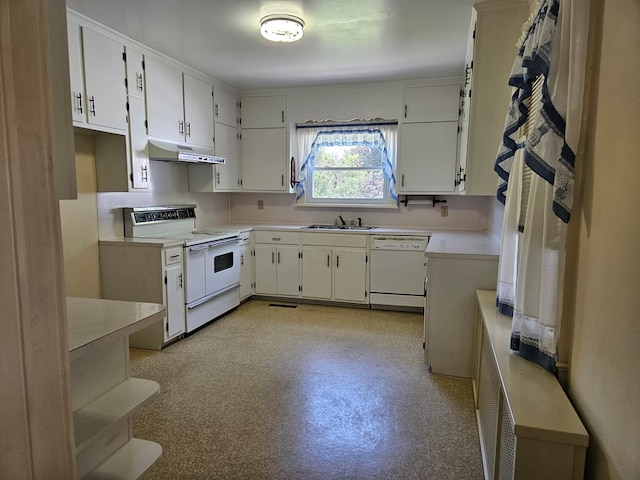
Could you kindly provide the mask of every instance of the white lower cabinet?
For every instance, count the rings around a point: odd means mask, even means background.
[[[368,303],[368,272],[367,235],[323,234],[309,233],[302,235],[302,298],[337,301],[355,303]]]
[[[132,346],[159,350],[166,344],[178,338],[185,330],[185,311],[183,261],[183,246],[163,248],[161,244],[143,244],[100,241],[100,261],[102,298],[109,299],[160,303],[165,306],[166,314],[164,321],[153,325],[131,335],[130,341]]]
[[[299,260],[300,252],[298,232],[264,231],[255,231],[255,257],[254,261],[255,275],[255,293],[259,295],[280,295],[290,297],[298,297],[300,288],[299,279]]]

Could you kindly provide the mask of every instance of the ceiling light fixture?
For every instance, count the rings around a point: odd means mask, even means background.
[[[296,16],[283,14],[274,14],[262,18],[260,32],[262,36],[268,40],[275,42],[294,42],[300,40],[303,36],[304,21]]]

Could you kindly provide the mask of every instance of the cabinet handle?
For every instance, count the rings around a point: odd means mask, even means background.
[[[401,182],[401,186],[404,187],[405,181],[405,176],[406,175],[402,174]]]
[[[179,133],[180,135],[184,135],[184,123],[181,119],[179,122]]]
[[[180,255],[178,254],[174,255],[172,255],[171,254],[170,259],[175,259],[179,258]]]
[[[283,111],[282,109],[281,114],[281,120],[283,124],[285,121],[284,109]]]
[[[78,112],[78,113],[82,114],[83,112],[82,98],[82,94],[81,93],[77,93],[79,94],[75,95],[76,103],[76,108]]]
[[[146,165],[145,165],[141,167],[141,173],[142,171],[141,177],[143,182],[148,182],[148,169]]]
[[[404,106],[404,116],[405,120],[407,118],[408,110],[408,106],[406,103]]]
[[[183,287],[183,274],[179,274],[179,288],[182,289]]]
[[[95,109],[95,101],[94,96],[91,96],[89,101],[90,103],[90,107],[89,111],[91,115],[95,117],[96,114]]]
[[[327,255],[327,268],[331,267],[330,266],[330,255]]]
[[[218,111],[218,104],[215,104],[214,107],[214,116],[217,117],[219,116]]]
[[[272,241],[281,241],[281,238],[279,237],[272,237]]]
[[[241,254],[240,261],[241,266],[244,266],[244,254]]]
[[[190,123],[189,121],[186,125],[186,133],[187,137],[190,137]]]
[[[277,263],[280,264],[280,253],[278,250],[277,255]]]
[[[136,88],[140,91],[144,90],[143,89],[143,77],[142,73],[136,73]]]
[[[284,186],[284,174],[282,174],[281,177],[281,186],[285,187]]]
[[[336,268],[339,268],[339,255],[337,255],[336,258],[337,262],[336,260]]]
[[[220,172],[216,172],[216,182],[219,186],[220,184]]]
[[[270,252],[272,253],[271,257],[272,255],[272,264],[275,264],[275,252]]]

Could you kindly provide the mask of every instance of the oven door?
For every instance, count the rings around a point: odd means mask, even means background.
[[[206,258],[208,247],[205,245],[194,245],[185,248],[185,276],[186,280],[185,291],[185,303],[189,304],[205,296]]]
[[[239,246],[235,238],[226,242],[210,245],[206,252],[205,277],[205,296],[213,295],[218,292],[222,292],[235,285],[239,285],[240,275]]]

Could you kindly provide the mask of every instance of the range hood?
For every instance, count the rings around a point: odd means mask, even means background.
[[[150,160],[166,161],[173,162],[197,163],[220,164],[226,163],[226,158],[215,156],[211,149],[202,148],[154,140],[148,140],[148,156]]]

